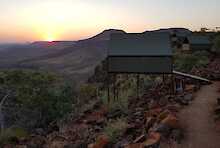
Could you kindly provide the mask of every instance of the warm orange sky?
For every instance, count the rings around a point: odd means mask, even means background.
[[[92,36],[106,29],[114,28],[118,29],[122,29],[128,32],[141,32],[154,29],[172,27],[185,27],[193,30],[197,30],[203,26],[212,28],[220,26],[220,21],[218,11],[220,8],[220,0],[186,0],[182,1],[178,0],[104,0],[0,0],[0,42],[23,42],[39,40],[76,40]]]

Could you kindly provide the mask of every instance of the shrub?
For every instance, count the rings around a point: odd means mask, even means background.
[[[176,54],[174,58],[174,66],[175,70],[183,71],[186,72],[190,72],[193,68],[194,67],[198,68],[205,67],[209,62],[209,54],[207,52],[203,51],[200,51],[196,52],[192,54]]]
[[[31,129],[35,127],[45,127],[48,123],[60,118],[65,114],[71,111],[72,105],[74,102],[74,93],[73,89],[69,86],[65,84],[61,85],[58,80],[58,77],[52,74],[41,72],[31,71],[15,70],[10,71],[1,72],[0,77],[1,80],[0,87],[3,87],[11,92],[10,98],[6,101],[8,105],[9,103],[12,109],[8,108],[6,111],[12,115],[8,117],[10,121],[13,120],[14,124],[18,125],[22,127]]]
[[[0,146],[4,144],[13,142],[13,139],[26,138],[28,135],[27,131],[24,130],[24,129],[16,127],[12,127],[7,129],[6,129],[3,131],[1,131],[0,138]]]
[[[214,40],[214,48],[215,52],[220,53],[220,35],[218,35]]]
[[[90,100],[91,99],[95,97],[97,97],[97,87],[95,85],[91,84],[83,84],[85,85],[81,85],[80,88],[79,94],[79,98],[82,102],[86,101],[85,102]]]
[[[114,143],[118,140],[117,139],[121,137],[125,133],[128,126],[126,119],[120,118],[121,119],[117,119],[106,124],[108,125],[104,128],[104,133],[109,137],[111,142]]]

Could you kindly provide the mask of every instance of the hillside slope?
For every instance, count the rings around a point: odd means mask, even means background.
[[[117,30],[111,29],[110,30],[106,30],[99,34],[91,38],[74,42],[69,41],[69,42],[65,41],[47,42],[35,42],[31,44],[10,48],[1,52],[0,53],[0,68],[18,68],[37,69],[51,71],[64,75],[70,79],[77,80],[75,79],[84,81],[88,78],[89,74],[92,74],[93,69],[106,57],[107,43],[110,38],[110,34],[115,33],[125,33],[121,30]]]
[[[95,36],[84,40],[75,41],[67,41],[45,42],[41,41],[39,42],[35,42],[31,44],[24,45],[14,46],[5,50],[0,51],[0,68],[14,68],[37,69],[49,71],[53,71],[60,74],[65,76],[66,78],[81,81],[87,80],[88,76],[92,74],[95,67],[106,57],[108,40],[109,40],[112,33],[126,33],[122,30],[108,29],[110,30],[106,30]],[[172,33],[174,32],[182,34],[188,34],[192,32],[188,29],[182,28],[170,28],[166,29],[162,29],[153,31],[147,31],[143,33],[156,32],[167,32]]]

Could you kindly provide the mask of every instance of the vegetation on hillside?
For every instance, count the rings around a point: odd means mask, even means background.
[[[108,123],[106,127],[104,129],[104,133],[110,138],[110,142],[113,143],[117,142],[118,138],[124,134],[128,126],[128,124],[126,120],[127,119],[120,118],[118,119],[117,119]]]
[[[175,53],[174,58],[174,69],[177,70],[184,72],[189,72],[194,68],[199,68],[207,66],[207,65],[209,62],[209,53],[205,51],[198,51],[191,54],[177,53]]]
[[[1,137],[6,138],[4,134],[8,135],[13,135],[12,132],[16,130],[9,130],[13,127],[16,127],[22,129],[32,132],[37,128],[47,128],[50,122],[54,121],[61,118],[72,111],[72,104],[74,104],[76,100],[76,94],[73,88],[69,85],[60,83],[59,78],[55,75],[43,72],[30,71],[16,70],[12,70],[8,71],[0,71],[0,97],[2,98],[7,95],[8,95],[7,99],[3,103],[3,108],[1,114],[2,114],[1,125],[4,124],[4,128],[1,132]]]
[[[2,111],[4,115],[5,128],[1,131],[0,140],[0,144],[8,141],[12,137],[18,138],[27,136],[29,132],[31,133],[37,129],[47,129],[49,124],[56,120],[65,124],[70,120],[77,118],[82,114],[83,119],[87,117],[88,119],[84,121],[85,123],[96,120],[96,116],[101,116],[98,119],[104,117],[104,121],[99,121],[102,126],[99,130],[110,138],[110,143],[117,143],[119,138],[123,135],[128,126],[128,116],[135,107],[133,105],[131,100],[136,100],[137,90],[137,75],[134,74],[130,75],[122,74],[124,75],[117,75],[117,81],[115,81],[115,85],[117,88],[115,93],[116,97],[114,101],[113,95],[114,77],[112,74],[109,78],[110,82],[109,86],[111,91],[110,94],[112,100],[108,103],[107,96],[107,73],[106,60],[95,68],[95,74],[89,78],[88,83],[81,85],[77,90],[73,88],[74,84],[69,85],[63,82],[62,78],[50,73],[35,71],[20,70],[2,71],[0,73],[0,99],[9,94],[3,105],[4,107]],[[174,69],[184,72],[189,72],[194,68],[206,67],[209,62],[209,52],[196,52],[191,54],[175,53],[174,58]],[[161,75],[154,76],[150,75],[140,75],[139,95],[142,96],[148,90],[154,86],[162,85],[162,79]],[[98,105],[95,103],[95,109],[98,109],[104,106],[107,111],[107,115],[100,115],[101,113],[97,111],[93,114],[94,108],[91,111],[92,102],[96,101],[102,102]],[[90,113],[93,115],[91,116],[85,116]]]
[[[220,35],[218,35],[214,40],[214,47],[215,53],[216,51],[219,55],[220,51]]]

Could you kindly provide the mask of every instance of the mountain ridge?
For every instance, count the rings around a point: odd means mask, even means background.
[[[0,58],[0,68],[24,68],[37,69],[57,72],[70,78],[84,81],[87,80],[88,76],[92,74],[94,69],[100,62],[106,58],[107,54],[107,46],[109,38],[112,33],[126,33],[125,31],[117,29],[108,29],[92,37],[83,40],[75,41],[52,41],[54,42],[40,41],[34,42],[27,45],[24,45],[1,51]],[[178,28],[174,29],[173,27],[169,29],[155,30],[150,32],[171,32],[175,30],[179,30],[185,32],[189,32],[189,29]],[[142,33],[146,33],[150,31],[146,31]]]

